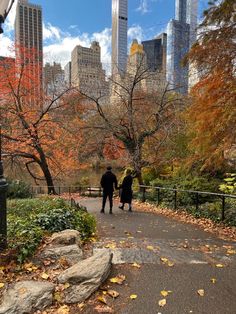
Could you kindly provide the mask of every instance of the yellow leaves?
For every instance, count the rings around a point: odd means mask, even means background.
[[[62,302],[62,297],[60,292],[55,292],[54,295],[54,300],[60,303]]]
[[[65,283],[64,285],[64,289],[68,289],[70,286],[70,284],[69,283]]]
[[[106,298],[103,296],[101,295],[97,297],[97,300],[102,303],[105,304],[107,304]]]
[[[111,278],[110,279],[111,284],[112,283],[116,283],[120,285],[125,281],[126,277],[123,275],[118,275],[118,276]]]
[[[132,294],[131,296],[130,294],[130,299],[134,300],[135,298],[136,300],[137,296],[136,294]]]
[[[66,305],[61,306],[59,309],[58,309],[56,313],[59,314],[69,314],[70,312],[70,308]]]
[[[141,265],[136,263],[133,263],[131,266],[135,268],[136,268],[140,269],[141,267]]]
[[[236,254],[236,250],[230,249],[228,249],[227,252],[227,254],[231,255],[232,254]]]
[[[114,243],[109,243],[104,247],[106,248],[115,249],[116,248],[116,244]]]
[[[0,283],[0,289],[1,289],[6,285],[4,283]]]
[[[49,275],[45,273],[42,273],[41,276],[41,278],[47,280],[49,277]]]
[[[119,293],[117,291],[113,290],[109,290],[108,289],[107,294],[113,298],[117,298],[119,295]]]
[[[223,268],[225,266],[222,264],[216,264],[215,266],[218,268]]]
[[[161,301],[160,299],[158,303],[160,307],[164,307],[165,306],[167,302],[166,299],[161,299]]]
[[[162,290],[160,293],[163,297],[167,297],[171,292],[171,291]]]
[[[174,265],[174,263],[170,261],[166,258],[165,257],[161,257],[160,259],[162,263],[170,267],[173,267]]]
[[[199,289],[197,292],[199,296],[203,297],[205,294],[205,293],[204,289]]]
[[[217,280],[215,278],[211,278],[211,282],[214,284],[215,284]]]
[[[148,248],[146,249],[153,251],[154,249],[154,247],[150,245],[146,247]]]
[[[27,263],[25,264],[24,264],[23,268],[29,272],[33,272],[37,270],[39,268],[31,263]]]

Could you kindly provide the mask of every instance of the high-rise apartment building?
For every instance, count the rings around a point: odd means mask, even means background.
[[[188,92],[189,74],[189,67],[187,63],[184,67],[182,63],[183,59],[191,47],[196,38],[197,16],[198,0],[176,0],[175,13],[175,19],[173,19],[168,23],[167,40],[167,79],[173,86],[179,92],[184,94]]]
[[[42,11],[42,7],[28,2],[28,0],[19,0],[17,6],[15,24],[15,30],[16,52],[16,58],[24,61],[29,60],[35,67],[35,74],[38,78],[41,86],[42,86],[42,78],[43,56],[43,44]],[[35,76],[35,81],[37,78]]]
[[[105,77],[105,72],[102,67],[101,58],[101,50],[100,46],[98,42],[93,41],[90,48],[80,46],[76,46],[73,50],[71,56],[71,81],[72,85],[77,87],[83,92],[90,96],[94,96],[101,92],[105,92],[107,87],[107,83]]]
[[[50,94],[59,92],[62,90],[64,83],[64,71],[62,68],[60,63],[53,62],[52,66],[51,64],[47,62],[44,67],[43,70],[43,75],[44,81],[43,79],[44,85],[44,89],[47,94]]]
[[[112,75],[118,74],[124,74],[126,70],[127,58],[127,39],[128,17],[128,0],[112,0]]]
[[[145,41],[142,42],[143,47],[146,54],[147,60],[147,65],[149,70],[152,71],[158,71],[164,73],[166,73],[166,61],[167,41],[167,34],[163,33],[154,39]]]

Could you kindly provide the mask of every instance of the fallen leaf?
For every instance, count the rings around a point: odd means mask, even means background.
[[[215,278],[211,278],[211,282],[214,284],[215,284],[217,280]]]
[[[4,287],[6,285],[4,283],[0,283],[0,289]]]
[[[218,268],[223,268],[225,266],[222,264],[216,264],[215,266]]]
[[[130,294],[130,299],[136,299],[137,297],[137,295],[136,294],[132,294],[131,296]]]
[[[113,290],[108,290],[107,293],[108,295],[114,298],[116,298],[120,295],[119,294],[117,291]]]
[[[160,299],[158,303],[160,307],[164,307],[165,306],[167,302],[166,299],[161,299],[161,301]]]
[[[83,309],[85,307],[85,303],[83,302],[81,304],[80,302],[77,306],[79,307],[77,308]]]
[[[205,293],[204,289],[200,289],[197,291],[198,295],[199,295],[203,297]]]
[[[227,254],[236,254],[236,250],[230,249],[228,249],[227,252]]]
[[[147,246],[147,249],[150,250],[154,250],[154,247],[152,246]]]
[[[132,267],[138,268],[141,268],[141,265],[136,263],[134,263],[133,262]]]
[[[163,263],[167,263],[168,261],[168,259],[164,257],[161,257],[160,259]]]
[[[70,286],[70,284],[69,283],[65,283],[64,285],[64,289],[68,289]]]
[[[57,314],[69,314],[70,312],[70,308],[66,305],[61,306],[57,311]]]
[[[121,285],[125,280],[127,278],[123,275],[118,275],[118,276],[111,278],[110,281],[112,283],[116,283]]]
[[[54,295],[54,300],[60,303],[61,301],[62,303],[62,297],[60,292],[55,292]]]
[[[168,261],[167,265],[170,267],[173,267],[174,265],[174,263],[169,261]]]
[[[165,297],[169,295],[169,292],[165,290],[163,290],[159,293],[164,297]]]
[[[107,304],[106,298],[105,297],[100,295],[100,296],[97,297],[97,300],[102,303],[105,304]]]
[[[110,243],[106,245],[105,248],[108,248],[112,249],[116,248],[116,244],[114,243]]]
[[[42,273],[41,275],[41,279],[42,278],[46,280],[49,278],[49,275],[45,273]]]

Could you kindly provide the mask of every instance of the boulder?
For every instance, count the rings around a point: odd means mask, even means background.
[[[44,310],[46,307],[51,305],[53,301],[53,294],[55,286],[51,283],[47,282],[25,281],[22,281],[15,284],[11,286],[4,292],[2,300],[2,304],[0,306],[0,314],[22,314],[31,313],[37,310]]]
[[[65,258],[70,266],[71,265],[72,265],[79,262],[83,257],[83,253],[81,249],[75,244],[76,245],[60,246],[50,246],[46,247],[44,251],[43,250],[39,256],[39,258],[42,260],[50,259],[57,260],[61,258]]]
[[[75,230],[66,230],[59,232],[52,235],[50,240],[52,245],[63,245],[61,246],[77,244],[80,248],[81,246],[81,240],[79,231]]]
[[[103,252],[98,252],[91,257],[84,260],[74,265],[63,272],[58,276],[59,283],[69,283],[71,286],[64,291],[65,298],[64,302],[69,304],[74,303],[78,303],[83,301],[89,297],[94,291],[98,289],[101,284],[106,280],[109,275],[111,269],[112,261],[112,255],[109,251]]]

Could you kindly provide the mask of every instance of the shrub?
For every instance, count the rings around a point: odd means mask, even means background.
[[[30,187],[28,184],[22,181],[16,180],[8,180],[8,184],[7,197],[11,199],[21,199],[28,198],[31,196]]]
[[[92,236],[96,229],[96,225],[95,218],[84,210],[84,208],[72,207],[64,200],[59,198],[44,197],[37,199],[13,200],[9,201],[8,208],[9,213],[8,218],[9,247],[17,249],[18,255],[18,261],[22,263],[25,259],[33,254],[44,236],[49,234],[67,229],[75,229],[80,232],[82,240],[85,240]]]

